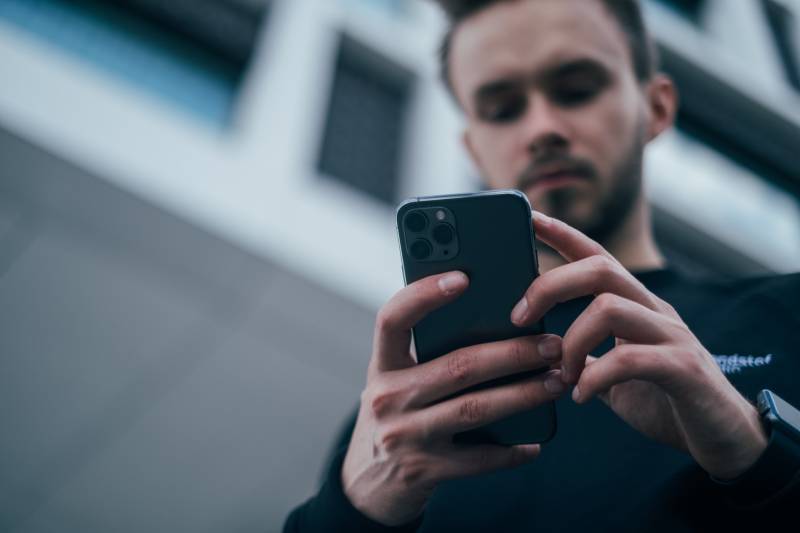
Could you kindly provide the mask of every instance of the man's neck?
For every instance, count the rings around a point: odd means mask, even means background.
[[[662,268],[667,264],[655,241],[652,229],[650,208],[642,194],[634,208],[620,226],[618,230],[604,242],[600,243],[607,250],[629,271],[641,271]],[[562,257],[549,251],[542,250],[539,256],[539,266],[542,273],[566,263]]]

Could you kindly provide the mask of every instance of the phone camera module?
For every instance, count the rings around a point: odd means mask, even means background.
[[[454,235],[454,231],[450,224],[442,223],[437,225],[433,228],[432,233],[433,238],[437,243],[441,245],[445,245],[449,244],[453,241]]]
[[[405,220],[405,225],[408,230],[412,232],[418,233],[423,231],[427,226],[427,218],[423,212],[419,211],[412,211],[406,215]]]
[[[423,239],[418,239],[411,245],[409,250],[412,257],[417,260],[422,260],[427,259],[431,255],[432,251],[432,246],[427,240]]]

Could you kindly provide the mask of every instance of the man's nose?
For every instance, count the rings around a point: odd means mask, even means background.
[[[569,137],[567,124],[564,116],[560,109],[543,94],[539,92],[532,92],[529,96],[529,104],[523,119],[523,127],[524,143],[533,156],[537,157],[544,153],[567,151],[569,147]]]

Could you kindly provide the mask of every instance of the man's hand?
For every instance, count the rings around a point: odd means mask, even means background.
[[[377,316],[372,357],[369,364],[366,388],[362,391],[360,409],[341,473],[344,492],[356,508],[375,521],[388,525],[408,523],[419,515],[437,484],[441,481],[519,465],[534,459],[540,452],[540,445],[519,445],[515,446],[454,444],[451,436],[555,399],[565,387],[557,369],[511,384],[450,396],[472,385],[510,374],[560,364],[561,339],[553,335],[530,336],[464,348],[418,366],[410,353],[411,328],[429,312],[455,299],[468,287],[468,277],[458,271],[421,279],[400,290],[380,311]]]
[[[599,244],[565,223],[536,212],[534,222],[537,237],[560,253],[569,262],[538,277],[512,312],[512,321],[520,326],[536,322],[557,303],[592,294],[596,297],[565,333],[562,345],[562,377],[567,384],[576,384],[572,399],[582,404],[596,394],[621,418],[646,436],[688,452],[704,470],[720,479],[733,479],[753,464],[766,447],[767,439],[754,406],[736,390],[723,374],[714,360],[670,305],[649,291]],[[609,336],[615,337],[615,347],[600,359],[588,354]]]

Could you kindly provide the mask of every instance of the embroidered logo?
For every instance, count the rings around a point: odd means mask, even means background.
[[[729,355],[712,355],[724,374],[731,374],[740,373],[743,369],[767,366],[772,362],[773,354],[768,354],[765,356],[741,355],[737,354]]]

